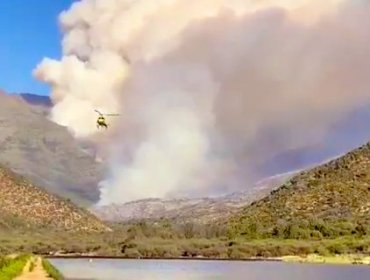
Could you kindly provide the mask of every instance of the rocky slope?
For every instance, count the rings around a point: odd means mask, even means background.
[[[276,188],[293,175],[295,173],[289,173],[269,178],[259,182],[250,188],[244,191],[231,194],[216,198],[182,199],[172,199],[168,200],[160,199],[149,199],[130,202],[122,205],[113,205],[98,207],[94,207],[90,209],[96,215],[103,220],[109,221],[120,222],[147,219],[155,220],[163,218],[178,221],[188,221],[205,223],[237,213],[243,207],[255,200],[267,195],[271,190]]]
[[[320,235],[327,236],[353,234],[370,232],[370,142],[340,157],[301,173],[295,176],[277,190],[272,191],[270,195],[248,206],[230,221],[231,228],[235,234],[246,235],[258,232],[263,235],[268,236],[277,235],[282,232],[291,234],[294,228],[295,235]]]
[[[67,129],[52,122],[46,116],[50,103],[47,97],[40,97],[28,94],[18,95],[10,95],[0,92],[0,163],[10,168],[51,192],[70,199],[77,204],[89,206],[100,198],[97,184],[103,177],[104,167],[99,163],[95,162],[94,158],[84,150],[68,132]]]
[[[22,230],[35,228],[40,229],[45,228],[49,230],[58,231],[101,232],[110,231],[110,229],[97,218],[87,211],[77,207],[67,200],[59,198],[34,185],[24,178],[16,174],[10,170],[4,167],[0,167],[0,229],[5,230]]]
[[[49,96],[38,95],[29,93],[20,93],[19,96],[29,104],[45,108],[49,108],[52,106],[52,102]]]

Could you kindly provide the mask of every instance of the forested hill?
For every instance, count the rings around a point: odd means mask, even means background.
[[[231,234],[253,237],[274,237],[297,238],[332,237],[346,235],[363,235],[370,232],[370,142],[337,159],[303,172],[295,176],[276,190],[272,191],[268,196],[244,208],[243,211],[230,220],[230,226]]]

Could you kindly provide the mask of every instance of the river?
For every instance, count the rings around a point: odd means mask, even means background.
[[[114,280],[222,280],[327,280],[365,280],[370,279],[370,266],[332,265],[314,264],[295,264],[279,262],[253,262],[231,261],[208,261],[186,260],[132,260],[110,259],[95,259],[91,262],[87,259],[50,259],[50,262],[58,268],[66,278],[75,280],[79,279]]]

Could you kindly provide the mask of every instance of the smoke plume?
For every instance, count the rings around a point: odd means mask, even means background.
[[[149,197],[164,197],[180,195],[214,195],[243,188],[263,175],[262,166],[281,153],[312,147],[323,142],[331,128],[355,110],[370,101],[370,47],[370,5],[367,1],[263,0],[84,0],[73,4],[71,8],[59,16],[63,33],[63,56],[60,61],[45,59],[35,68],[35,76],[52,86],[51,98],[54,104],[51,116],[52,120],[67,127],[77,138],[94,140],[101,154],[109,164],[110,170],[101,186],[101,204],[118,203]],[[97,116],[94,109],[107,113],[120,113],[120,117],[106,117],[111,127],[105,132],[96,131],[95,121]]]

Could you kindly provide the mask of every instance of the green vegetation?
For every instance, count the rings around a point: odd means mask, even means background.
[[[258,257],[262,258],[279,257],[289,255],[302,255],[317,254],[325,256],[348,253],[355,254],[370,254],[370,239],[365,240],[337,239],[333,240],[311,241],[283,240],[268,239],[251,241],[237,240],[229,241],[201,239],[183,240],[174,240],[174,241],[155,239],[147,239],[135,242],[131,242],[122,246],[122,255],[126,257],[133,258],[139,257],[146,258],[198,257],[199,256],[208,258],[245,259]]]
[[[22,255],[14,258],[6,257],[2,257],[0,260],[0,279],[3,280],[10,280],[20,275],[21,274],[23,269],[27,262],[30,257],[29,255]]]
[[[370,143],[351,152],[340,158],[302,173],[294,177],[277,190],[272,191],[270,195],[248,206],[239,214],[229,221],[228,234],[229,238],[241,237],[246,239],[265,238],[318,240],[322,239],[332,239],[347,236],[360,239],[369,235],[370,231]]]
[[[42,265],[44,269],[48,274],[48,276],[56,280],[60,280],[64,279],[62,275],[48,260],[44,259],[42,259]]]
[[[370,236],[362,236],[350,235],[329,239],[318,238],[302,239],[296,239],[289,236],[276,238],[264,238],[248,239],[243,236],[232,238],[228,237],[224,227],[212,226],[214,227],[187,224],[177,225],[162,221],[162,223],[141,222],[136,224],[116,226],[115,231],[103,234],[81,234],[67,235],[63,233],[43,234],[41,232],[27,235],[15,234],[0,237],[0,247],[3,251],[8,253],[16,251],[29,252],[40,255],[69,254],[81,255],[116,256],[131,258],[183,258],[196,257],[232,259],[265,258],[292,255],[304,256],[312,254],[327,256],[343,254],[370,255]]]

